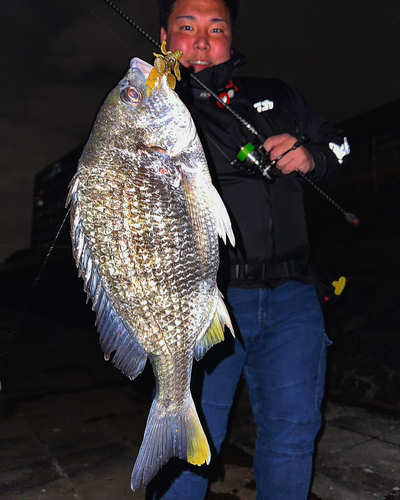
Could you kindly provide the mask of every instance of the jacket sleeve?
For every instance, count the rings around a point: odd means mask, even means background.
[[[347,140],[343,131],[336,128],[317,114],[301,95],[289,88],[286,84],[282,83],[288,94],[292,117],[295,122],[295,128],[299,138],[303,134],[309,139],[304,145],[313,157],[315,164],[315,169],[307,175],[312,181],[319,183],[331,182],[341,175],[346,167],[347,159],[350,149]]]

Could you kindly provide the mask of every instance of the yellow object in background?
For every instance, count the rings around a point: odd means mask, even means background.
[[[342,293],[346,285],[346,278],[343,276],[342,275],[339,279],[332,282],[332,286],[334,287],[334,294],[338,296]]]

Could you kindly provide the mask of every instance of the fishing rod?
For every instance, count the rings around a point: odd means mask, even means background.
[[[304,144],[309,139],[303,135],[291,148],[274,160],[270,159],[269,154],[265,149],[262,144],[258,147],[250,142],[241,148],[236,158],[231,163],[233,167],[242,168],[248,173],[253,174],[259,171],[267,181],[273,182],[275,177],[274,168],[276,164],[283,156]],[[193,73],[190,73],[191,78],[198,84],[219,103],[233,115],[240,123],[263,143],[267,139],[263,134],[259,132],[245,119],[230,106],[217,94],[203,82]],[[296,173],[339,211],[344,217],[345,221],[355,228],[360,222],[358,217],[352,213],[345,210],[316,184],[300,171],[296,169]],[[161,45],[139,25],[133,20],[110,0],[103,0],[108,5],[155,46],[160,49]]]

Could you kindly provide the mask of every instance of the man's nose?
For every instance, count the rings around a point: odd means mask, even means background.
[[[205,50],[209,49],[210,45],[207,33],[203,32],[199,32],[196,37],[194,41],[194,48],[198,50]]]

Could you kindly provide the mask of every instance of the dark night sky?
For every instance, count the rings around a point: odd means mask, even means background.
[[[125,73],[130,59],[137,56],[152,63],[154,47],[101,0],[71,0],[67,2],[16,0],[2,2],[0,57],[1,64],[0,163],[1,174],[0,197],[0,262],[15,250],[29,247],[33,183],[34,175],[86,139],[97,110],[107,93]],[[260,76],[277,76],[302,93],[321,114],[334,123],[399,98],[400,78],[400,0],[306,0],[302,2],[291,0],[267,1],[243,0],[234,46],[248,57],[248,64],[241,70],[241,74]],[[158,23],[155,0],[114,0],[121,8],[154,37],[158,39]]]

